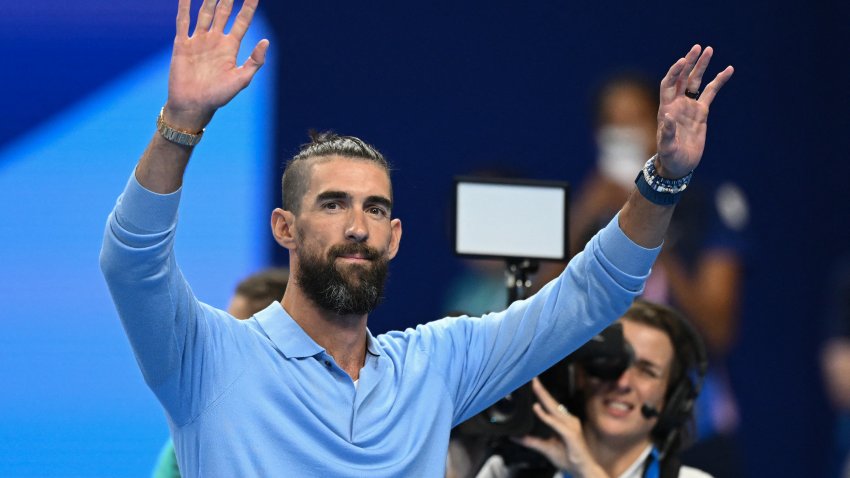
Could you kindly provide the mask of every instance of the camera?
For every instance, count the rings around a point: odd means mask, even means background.
[[[580,348],[541,374],[538,378],[556,400],[562,403],[569,403],[575,390],[575,374],[576,366],[581,367],[587,375],[604,380],[615,380],[630,366],[634,358],[633,350],[624,337],[622,324],[614,323],[592,338]],[[551,435],[551,430],[536,417],[532,409],[536,399],[529,382],[470,419],[458,425],[457,431],[462,434],[484,436],[493,438],[511,436],[533,435],[547,437]]]

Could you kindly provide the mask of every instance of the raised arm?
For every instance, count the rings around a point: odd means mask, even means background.
[[[653,161],[659,177],[674,180],[685,177],[698,166],[704,149],[709,107],[720,89],[732,75],[734,70],[730,65],[717,75],[699,95],[702,78],[713,54],[712,48],[708,47],[703,51],[699,45],[694,45],[685,57],[674,63],[660,84],[660,104],[658,113],[657,154]],[[645,247],[656,247],[661,244],[672,216],[674,206],[656,204],[634,189],[619,215],[619,223],[624,233],[636,243]]]
[[[169,75],[168,96],[161,119],[169,128],[183,133],[200,134],[212,118],[217,109],[226,104],[247,86],[264,61],[269,42],[264,39],[259,42],[243,65],[237,65],[237,53],[257,7],[259,0],[245,0],[228,33],[223,31],[232,11],[233,0],[204,0],[199,11],[194,32],[189,36],[190,18],[190,0],[179,0],[175,37]],[[172,193],[181,187],[184,172],[193,148],[167,139],[157,132],[149,144],[136,169],[136,177],[140,184],[151,191],[163,194]]]
[[[240,372],[233,350],[220,345],[232,343],[234,322],[227,314],[199,302],[181,273],[174,255],[174,240],[182,179],[192,148],[190,140],[204,128],[218,108],[224,105],[246,86],[263,62],[268,43],[263,39],[243,66],[236,66],[236,55],[257,4],[257,0],[246,0],[229,33],[222,32],[231,12],[232,0],[205,0],[199,12],[195,33],[188,37],[190,0],[180,0],[176,36],[169,78],[168,99],[155,134],[107,222],[100,264],[119,315],[145,379],[176,424],[184,424],[216,399]],[[177,135],[168,140],[163,133]],[[163,119],[170,130],[162,127]]]

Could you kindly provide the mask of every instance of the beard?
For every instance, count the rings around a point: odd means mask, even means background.
[[[383,289],[388,273],[388,261],[376,250],[362,243],[347,243],[331,247],[326,257],[306,251],[300,258],[298,271],[295,278],[307,297],[322,309],[334,312],[339,315],[360,315],[367,314],[376,308],[382,299]],[[336,258],[353,254],[358,254],[371,262],[364,264],[352,264],[336,265]]]

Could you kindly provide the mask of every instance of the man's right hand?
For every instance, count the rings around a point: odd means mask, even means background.
[[[230,16],[234,0],[204,0],[199,12],[194,33],[189,37],[191,0],[179,0],[176,33],[170,69],[167,102],[163,112],[164,122],[173,129],[196,134],[205,128],[218,108],[226,104],[248,85],[264,62],[269,43],[265,38],[255,46],[248,60],[241,67],[236,64],[237,55],[243,38],[250,24],[259,0],[246,0],[236,17],[229,33],[225,34],[224,29]],[[135,173],[136,178],[143,187],[160,194],[172,193],[182,186],[183,176],[193,147],[175,144],[156,133],[138,164]]]
[[[242,40],[251,22],[259,0],[245,0],[233,23],[231,30],[226,35],[224,29],[231,14],[234,0],[204,0],[199,11],[194,32],[189,37],[190,17],[190,0],[179,0],[176,33],[169,75],[168,98],[163,118],[170,126],[184,131],[199,132],[208,124],[216,110],[227,103],[249,84],[254,75],[264,63],[269,43],[266,39],[260,41],[242,66],[236,64],[237,56]]]

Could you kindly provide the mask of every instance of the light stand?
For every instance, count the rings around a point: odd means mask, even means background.
[[[532,282],[529,278],[529,275],[534,274],[539,269],[539,261],[532,259],[517,259],[513,258],[506,260],[506,284],[508,291],[508,307],[515,301],[524,299],[528,296],[527,292],[532,287]]]

